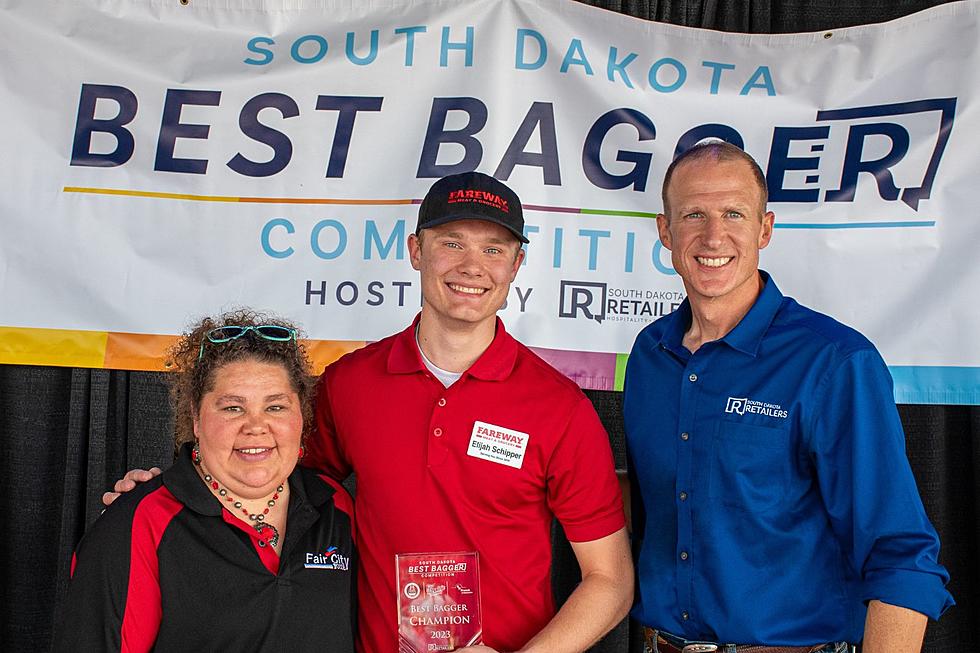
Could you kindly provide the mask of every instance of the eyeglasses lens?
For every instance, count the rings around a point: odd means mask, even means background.
[[[221,343],[229,341],[239,337],[245,333],[246,329],[245,327],[237,326],[231,325],[233,326],[226,326],[213,329],[207,333],[207,339],[215,343]]]
[[[255,326],[254,329],[260,336],[267,339],[285,341],[290,340],[295,336],[292,330],[284,327],[272,325]]]

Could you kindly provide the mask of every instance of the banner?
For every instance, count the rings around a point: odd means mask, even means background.
[[[434,178],[475,168],[504,180],[520,194],[526,212],[527,256],[501,315],[510,331],[585,388],[618,389],[629,348],[640,329],[680,305],[685,292],[655,231],[663,174],[676,152],[712,136],[740,144],[760,162],[767,177],[777,230],[761,261],[784,293],[859,329],[878,346],[896,378],[896,399],[903,403],[980,404],[980,308],[974,300],[980,281],[975,251],[980,235],[974,204],[980,127],[977,1],[952,3],[882,25],[795,35],[729,34],[642,21],[567,0],[425,0],[229,2],[222,0],[0,0],[0,125],[0,362],[161,370],[164,350],[191,320],[242,304],[276,312],[303,324],[318,364],[404,328],[421,306],[419,281],[408,260],[406,238],[414,230],[418,204]]]

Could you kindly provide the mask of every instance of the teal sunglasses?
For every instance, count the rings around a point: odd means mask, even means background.
[[[251,325],[245,326],[229,325],[215,328],[207,332],[202,340],[198,360],[202,359],[205,342],[217,344],[225,343],[239,338],[251,332],[260,337],[267,340],[283,342],[297,339],[295,329],[274,325]]]

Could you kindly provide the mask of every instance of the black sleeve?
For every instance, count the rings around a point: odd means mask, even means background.
[[[156,572],[156,553],[152,525],[146,523],[146,503],[162,485],[159,479],[155,479],[118,498],[90,528],[81,541],[72,559],[72,574],[60,622],[56,624],[52,649],[54,653],[77,653],[81,651],[122,651],[124,638],[127,651],[150,651],[155,640],[160,618],[159,584]],[[137,521],[136,515],[142,504],[144,510]]]

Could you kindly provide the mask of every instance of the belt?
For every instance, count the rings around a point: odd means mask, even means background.
[[[644,627],[645,639],[648,647],[661,653],[727,653],[726,645],[717,643],[701,642],[682,644],[680,639],[667,635],[667,637],[677,640],[678,644],[673,643],[664,636],[667,634],[648,627]],[[735,649],[736,653],[814,653],[827,645],[825,644],[810,646],[771,646],[749,645],[736,645]]]

